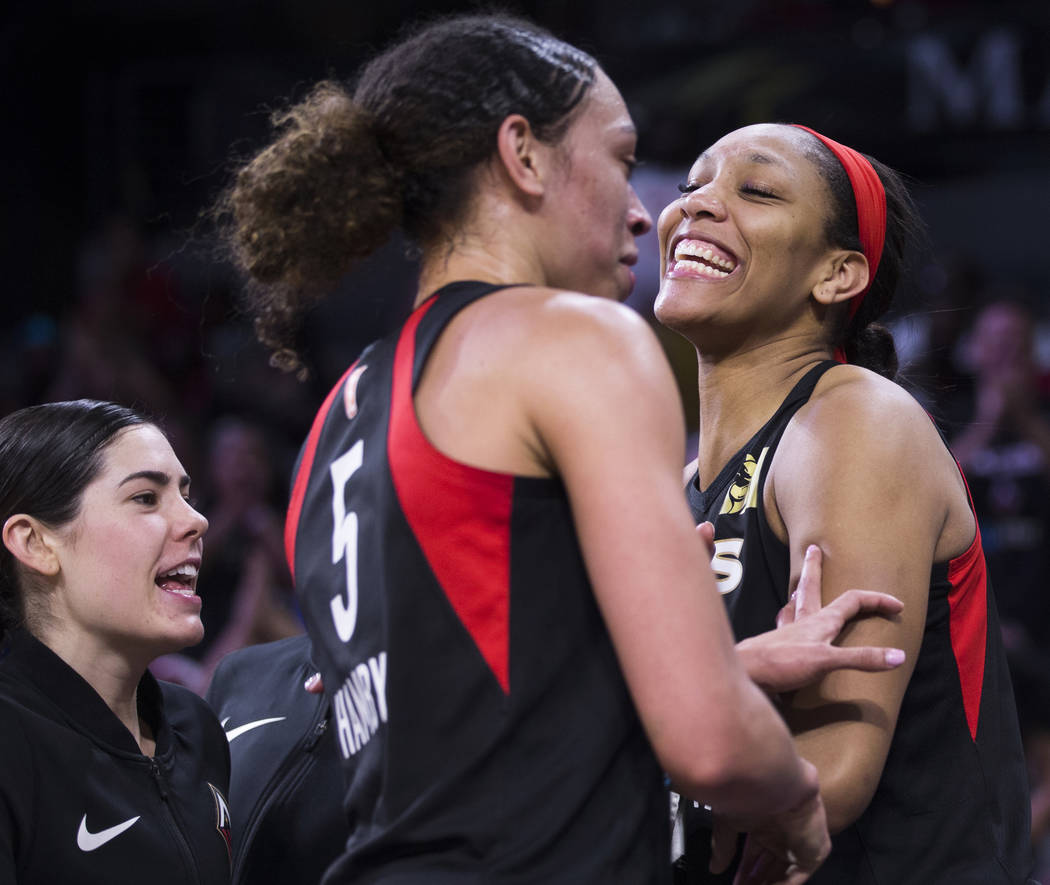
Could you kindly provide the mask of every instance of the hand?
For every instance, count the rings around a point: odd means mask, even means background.
[[[736,854],[740,831],[737,825],[720,815],[713,813],[711,839],[711,850],[709,866],[709,871],[716,875],[722,873],[727,870]]]
[[[827,828],[824,808],[819,792],[789,811],[775,816],[766,824],[755,829],[748,835],[734,885],[799,885],[807,880],[826,858],[831,851],[831,840]],[[815,768],[803,760],[804,764],[811,768],[815,778]]]
[[[902,649],[865,646],[861,647],[840,647],[832,644],[847,623],[860,614],[898,615],[904,605],[892,595],[872,591],[849,590],[827,605],[821,607],[821,550],[812,544],[807,550],[798,586],[777,616],[777,629],[741,641],[736,647],[747,672],[754,682],[773,693],[791,691],[816,681],[831,671],[844,668],[875,672],[892,669],[903,663],[905,656]]]
[[[816,769],[810,762],[801,761],[814,788],[809,797],[794,808],[762,820],[733,820],[714,812],[713,817],[710,870],[714,875],[723,872],[735,856],[738,834],[750,830],[733,885],[797,885],[808,879],[830,852],[831,846],[822,799],[816,788]]]
[[[304,683],[304,690],[309,693],[315,694],[319,694],[323,693],[324,689],[322,678],[320,672],[314,672]]]

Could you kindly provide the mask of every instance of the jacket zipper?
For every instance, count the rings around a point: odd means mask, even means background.
[[[321,701],[315,714],[315,721],[306,737],[301,739],[282,762],[276,773],[269,781],[259,803],[253,808],[247,823],[233,863],[234,877],[234,885],[246,885],[238,879],[241,863],[259,825],[265,818],[269,810],[285,798],[284,785],[295,780],[297,775],[315,763],[313,752],[327,728],[327,703]]]
[[[189,843],[169,800],[169,793],[163,772],[155,758],[150,757],[149,762],[150,772],[163,803],[172,829],[176,834],[178,846],[183,857],[185,866],[197,884],[202,885],[202,880],[199,866]]]

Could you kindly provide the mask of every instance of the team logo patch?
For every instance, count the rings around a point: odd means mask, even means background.
[[[727,493],[720,510],[720,515],[729,514],[735,514],[757,505],[757,498],[758,480],[769,449],[765,447],[757,461],[751,453],[746,455],[743,463]]]
[[[231,818],[226,798],[219,789],[208,782],[208,786],[212,792],[216,810],[216,829],[224,840],[231,865],[232,861]]]
[[[358,411],[356,392],[359,380],[366,369],[368,365],[361,365],[352,371],[345,384],[343,394],[345,412],[348,419],[354,418]]]

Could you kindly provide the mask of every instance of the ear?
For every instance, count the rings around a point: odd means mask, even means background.
[[[544,147],[536,138],[527,119],[520,114],[513,114],[504,119],[497,133],[497,154],[504,171],[515,187],[529,196],[538,197],[543,195],[545,186],[546,154]]]
[[[867,260],[861,252],[852,250],[835,250],[830,255],[823,269],[821,277],[812,290],[813,297],[820,303],[828,306],[849,300],[865,289],[869,279],[869,268]]]
[[[43,524],[33,517],[20,512],[8,518],[4,524],[2,532],[2,538],[4,545],[18,561],[28,568],[43,575],[55,576],[60,571],[60,562],[53,545],[53,538]]]

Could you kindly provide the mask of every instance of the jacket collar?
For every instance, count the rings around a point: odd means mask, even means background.
[[[39,699],[33,706],[53,719],[65,722],[111,752],[141,756],[141,751],[128,729],[86,680],[48,647],[23,628],[13,633],[0,661],[0,671],[32,688]],[[170,744],[170,737],[163,711],[163,697],[155,677],[147,670],[139,682],[137,696],[139,714],[152,729],[156,743],[156,755],[162,755]]]

